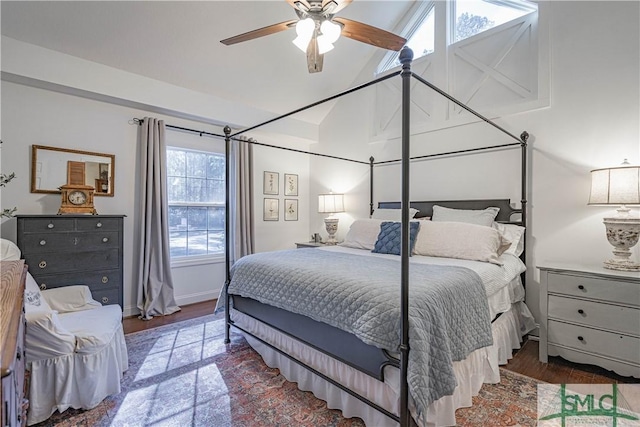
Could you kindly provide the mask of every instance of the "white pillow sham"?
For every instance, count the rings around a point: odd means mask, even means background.
[[[505,239],[512,242],[511,246],[504,252],[510,254],[519,257],[523,253],[524,249],[524,245],[525,227],[520,226],[513,224],[505,224],[494,222],[493,227],[499,231]]]
[[[432,221],[461,222],[487,226],[491,226],[500,209],[496,207],[491,207],[481,210],[475,210],[455,209],[434,205],[433,210]]]
[[[376,209],[372,215],[372,219],[377,219],[391,221],[396,221],[398,222],[402,220],[401,215],[401,209]],[[409,208],[409,217],[414,219],[415,214],[420,210],[413,208]]]
[[[380,224],[385,220],[379,219],[357,219],[352,223],[348,232],[347,233],[343,242],[338,245],[342,246],[359,249],[373,250],[380,230]]]
[[[493,228],[464,222],[424,221],[421,225],[414,248],[414,254],[419,255],[462,259],[486,262],[502,265],[499,256],[512,244],[497,230]]]

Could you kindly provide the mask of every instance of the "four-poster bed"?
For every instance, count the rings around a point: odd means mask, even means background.
[[[526,226],[526,200],[527,132],[518,138],[410,71],[413,53],[405,47],[400,54],[402,70],[234,134],[228,126],[224,129],[227,151],[233,138],[264,125],[398,75],[402,77],[402,159],[376,163],[370,158],[370,213],[373,213],[373,170],[375,165],[400,161],[402,170],[401,202],[382,202],[378,207],[400,209],[400,264],[383,256],[363,261],[365,265],[382,265],[383,270],[371,270],[372,274],[383,277],[391,270],[400,272],[399,287],[393,294],[393,317],[382,322],[397,336],[382,344],[371,330],[356,330],[335,319],[346,313],[343,323],[358,323],[362,312],[348,313],[340,309],[322,317],[322,303],[311,302],[306,308],[299,305],[308,302],[305,295],[295,297],[296,287],[305,287],[322,298],[318,279],[328,278],[312,268],[324,258],[327,265],[344,264],[346,270],[355,270],[364,257],[345,248],[293,250],[285,254],[259,254],[241,259],[232,273],[229,257],[230,250],[229,233],[226,233],[227,275],[219,303],[225,307],[226,339],[229,343],[229,330],[232,325],[245,333],[249,342],[270,365],[279,367],[286,377],[330,403],[330,407],[340,408],[348,416],[359,416],[376,425],[398,422],[407,427],[412,419],[410,408],[414,409],[414,419],[420,425],[450,423],[456,408],[470,403],[470,398],[484,382],[496,382],[500,375],[495,371],[498,362],[505,363],[525,331],[521,314],[529,312],[524,305],[520,279],[525,267],[516,256],[505,257],[499,275],[496,267],[448,260],[445,264],[454,264],[442,269],[442,259],[429,261],[424,273],[416,256],[409,269],[412,246],[410,207],[417,207],[423,216],[430,216],[434,205],[462,209],[500,208],[496,221]],[[484,200],[445,202],[411,202],[409,195],[409,174],[410,154],[410,80],[411,76],[518,142],[418,157],[423,158],[517,146],[521,147],[521,208],[512,209],[509,200]],[[431,311],[425,337],[415,325],[419,321],[411,304],[422,304],[418,292],[409,299],[410,284],[417,289],[416,274],[441,288],[456,289],[454,296],[442,303],[454,311]],[[307,257],[289,268],[303,272],[295,278],[295,286],[277,290],[300,306],[288,306],[268,293],[264,282],[252,282],[252,276],[261,276],[276,288],[294,280],[286,271],[267,272],[269,265],[275,265],[278,257],[290,260]],[[511,296],[506,308],[496,314],[489,308],[494,302],[485,300],[497,293]],[[355,283],[359,279],[344,275],[342,286],[354,286],[352,294],[366,288],[366,284]],[[460,342],[448,338],[465,321],[473,326],[472,330],[460,334]],[[487,284],[504,272],[499,291],[489,295]],[[443,354],[435,343],[442,334],[447,342],[442,347],[453,348],[452,354]],[[331,298],[347,301],[350,295],[341,295],[339,286],[326,292],[336,292]],[[227,187],[226,224],[230,223],[229,192]],[[461,282],[448,277],[467,274],[464,270],[473,272]],[[374,312],[372,322],[378,329],[380,312]],[[420,316],[432,309],[425,305],[419,305]],[[247,288],[252,285],[259,296],[254,298]],[[448,372],[440,378],[434,378],[439,370]],[[366,300],[357,300],[352,305],[366,304]],[[465,296],[464,292],[476,292],[476,296]],[[362,402],[374,411],[362,409]],[[264,264],[254,264],[261,258],[265,259]],[[301,269],[305,262],[311,269]],[[364,281],[374,281],[365,274]],[[421,387],[428,378],[429,386]],[[442,357],[443,365],[435,363]],[[512,214],[520,216],[514,222]]]

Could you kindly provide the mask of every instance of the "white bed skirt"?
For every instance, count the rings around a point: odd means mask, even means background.
[[[409,407],[418,426],[455,426],[455,409],[472,406],[472,396],[477,395],[483,383],[496,383],[500,381],[499,365],[504,364],[511,358],[513,349],[520,348],[521,338],[534,327],[533,317],[523,302],[512,304],[512,309],[501,316],[491,325],[494,341],[492,346],[474,351],[467,359],[454,363],[454,371],[458,385],[452,395],[443,397],[430,405],[424,417],[417,419],[411,401]],[[300,342],[242,313],[232,310],[232,319],[240,326],[285,352],[391,412],[399,414],[399,369],[386,366],[384,382],[379,381]],[[247,341],[262,357],[269,367],[278,368],[287,380],[297,383],[299,389],[312,392],[315,396],[327,402],[329,408],[341,410],[345,417],[360,417],[368,427],[398,426],[395,421],[284,356],[258,340],[245,334]]]
[[[80,409],[91,409],[95,407],[106,397],[110,395],[120,393],[121,389],[120,380],[123,374],[128,368],[128,355],[121,321],[118,326],[111,341],[97,352],[88,354],[75,352],[55,358],[35,361],[29,363],[30,377],[29,397],[30,401],[27,417],[27,426],[46,420],[57,410],[62,413],[69,408]]]

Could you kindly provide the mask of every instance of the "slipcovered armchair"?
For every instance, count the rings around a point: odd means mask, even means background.
[[[25,337],[25,344],[27,368],[30,372],[29,405],[26,424],[30,425],[46,420],[57,410],[62,412],[69,408],[82,409],[93,409],[107,396],[121,392],[120,381],[123,373],[128,367],[128,358],[122,325],[122,311],[119,305],[103,306],[92,298],[90,289],[82,284],[41,291],[31,274],[27,273],[25,293],[25,314],[27,325]],[[1,253],[3,260],[19,259],[20,251],[10,242],[3,239]]]

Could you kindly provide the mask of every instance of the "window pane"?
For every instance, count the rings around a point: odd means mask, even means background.
[[[210,231],[208,237],[209,253],[215,253],[224,252],[225,248],[224,233],[223,231],[213,232]]]
[[[224,208],[218,207],[208,208],[208,230],[224,230],[225,213]]]
[[[186,185],[187,188],[186,193],[186,202],[209,202],[207,194],[207,186],[206,179],[194,178],[186,178]]]
[[[516,0],[496,2],[495,0],[456,0],[455,6],[456,10],[456,17],[454,42],[460,41],[479,33],[517,18],[537,10],[536,6],[530,3]]]
[[[414,53],[414,60],[433,52],[435,43],[434,38],[434,9],[432,8],[422,23],[406,43],[411,48]],[[400,61],[396,58],[393,66],[400,65]]]
[[[208,201],[215,203],[225,203],[225,185],[224,180],[208,180],[207,185],[208,186],[207,193]]]
[[[183,232],[170,232],[170,256],[172,257],[187,256],[187,231]]]
[[[209,155],[208,162],[207,177],[210,178],[224,179],[225,175],[225,157],[218,155]]]
[[[206,166],[207,154],[199,152],[186,152],[187,162],[187,177],[199,177],[206,178]]]
[[[188,255],[192,256],[197,255],[207,255],[207,231],[201,231],[191,232],[191,230],[188,234]]]
[[[168,199],[170,203],[173,202],[182,202],[186,201],[186,181],[184,178],[174,177],[168,177],[167,184]]]
[[[184,176],[186,171],[185,167],[186,165],[186,154],[183,150],[167,149],[167,176]]]
[[[169,216],[169,227],[170,231],[179,231],[187,229],[187,208],[181,207],[172,207],[170,206],[168,210]]]
[[[207,230],[207,207],[188,207],[188,231],[197,230]]]

